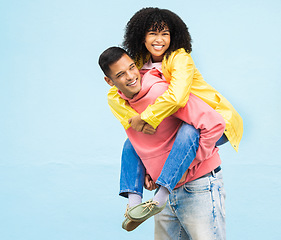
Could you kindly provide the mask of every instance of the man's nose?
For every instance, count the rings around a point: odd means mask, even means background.
[[[127,75],[126,73],[127,79],[132,79],[133,77],[133,73],[131,71],[127,71]]]

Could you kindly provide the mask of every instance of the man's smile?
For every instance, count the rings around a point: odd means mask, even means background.
[[[127,85],[127,86],[131,86],[137,83],[137,79],[133,81],[128,84]]]

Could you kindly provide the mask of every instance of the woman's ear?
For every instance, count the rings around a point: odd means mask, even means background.
[[[108,85],[113,86],[114,86],[114,83],[113,82],[109,77],[105,76],[104,78]]]

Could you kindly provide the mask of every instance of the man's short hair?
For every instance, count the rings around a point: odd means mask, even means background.
[[[119,47],[111,47],[107,49],[100,55],[99,60],[98,62],[100,67],[106,76],[110,78],[110,65],[111,65],[118,61],[124,54],[128,54],[125,50]]]

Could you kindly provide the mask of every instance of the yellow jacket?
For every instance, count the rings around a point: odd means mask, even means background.
[[[178,49],[171,54],[168,58],[164,58],[162,62],[162,71],[166,81],[170,83],[167,91],[163,95],[159,96],[153,105],[149,105],[144,112],[141,113],[141,118],[155,128],[160,124],[163,119],[173,114],[180,108],[185,106],[188,100],[190,92],[191,92],[200,98],[222,115],[226,123],[225,134],[233,147],[237,152],[243,133],[243,122],[241,117],[229,102],[216,90],[204,81],[203,77],[197,69],[190,55],[183,49]],[[132,109],[126,101],[119,96],[116,87],[112,87],[109,91],[108,96],[108,102],[111,110],[116,117],[126,129],[130,127],[128,120],[139,113]],[[143,61],[141,61],[136,63],[139,69],[143,66]]]

